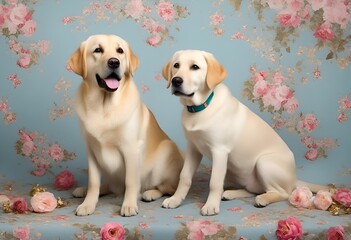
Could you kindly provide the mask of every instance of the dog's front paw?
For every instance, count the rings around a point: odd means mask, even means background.
[[[74,197],[79,198],[85,197],[87,193],[87,188],[85,187],[79,187],[75,189],[72,194]]]
[[[123,204],[121,210],[121,215],[127,217],[134,216],[138,214],[138,209],[137,205],[133,206],[134,205],[129,205]]]
[[[179,207],[182,201],[182,200],[176,197],[172,196],[172,197],[165,199],[162,204],[162,207],[167,208],[171,208],[171,209]]]
[[[255,207],[260,208],[266,207],[266,206],[270,204],[270,203],[265,194],[261,194],[261,195],[256,196],[255,201]]]
[[[92,214],[95,210],[95,206],[94,205],[82,204],[78,206],[75,212],[76,215],[79,216],[84,216]]]
[[[218,214],[220,210],[219,205],[220,204],[211,204],[207,203],[202,207],[201,212],[201,214],[204,216],[210,216]]]

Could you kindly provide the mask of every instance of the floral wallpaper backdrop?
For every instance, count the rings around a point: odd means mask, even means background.
[[[143,204],[150,215],[145,214],[128,221],[109,211],[116,206],[112,198],[105,199],[107,206],[94,217],[78,218],[74,216],[73,211],[80,201],[70,197],[72,187],[85,184],[87,177],[85,151],[73,105],[74,94],[81,79],[68,69],[67,60],[82,41],[92,34],[116,34],[128,41],[141,62],[134,78],[145,104],[153,111],[161,127],[184,150],[186,141],[182,132],[180,115],[182,108],[177,98],[171,95],[161,74],[162,67],[175,51],[182,49],[199,49],[212,52],[228,71],[226,82],[235,96],[268,122],[283,138],[295,153],[298,175],[302,179],[318,183],[333,184],[351,194],[351,146],[351,2],[347,0],[237,0],[205,1],[167,0],[113,0],[82,1],[2,0],[0,4],[0,70],[0,196],[5,214],[0,214],[0,239],[45,239],[48,230],[40,226],[40,222],[72,224],[73,230],[69,238],[79,239],[103,237],[113,229],[120,239],[138,237],[155,239],[161,211],[166,222],[179,221],[178,227],[167,225],[176,239],[203,239],[208,236],[242,238],[253,236],[276,237],[284,239],[282,228],[288,223],[296,224],[298,231],[290,234],[303,235],[309,237],[350,234],[351,225],[340,225],[332,223],[346,223],[344,216],[330,217],[325,212],[296,209],[293,200],[275,210],[280,214],[272,216],[268,210],[247,209],[234,201],[227,203],[228,208],[216,218],[202,218],[196,210],[191,215],[181,207],[175,211],[159,209],[161,202]],[[69,201],[60,199],[48,215],[34,215],[34,208],[24,205],[29,199],[28,193],[34,185],[34,192],[50,192],[67,197]],[[210,165],[206,160],[195,180],[196,185],[190,197],[193,208],[198,209],[205,198],[203,194],[210,172]],[[328,218],[314,224],[329,230],[321,231],[310,227],[311,219],[321,215]],[[36,218],[32,225],[23,220]],[[64,212],[54,213],[61,206]],[[308,217],[301,221],[295,216]],[[308,227],[313,233],[301,230]],[[246,230],[255,227],[255,232]],[[234,214],[236,221],[230,221]],[[18,212],[26,214],[19,217]]]

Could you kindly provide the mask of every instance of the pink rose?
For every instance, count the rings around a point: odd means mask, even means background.
[[[336,193],[332,196],[333,199],[339,203],[347,207],[351,207],[351,190],[349,189],[338,189]]]
[[[147,39],[147,43],[151,46],[156,47],[161,43],[162,39],[160,35],[154,35],[156,36],[152,36]]]
[[[31,174],[35,176],[41,176],[45,175],[46,171],[46,169],[44,168],[38,168],[36,169],[31,171]]]
[[[321,24],[323,25],[318,26],[314,34],[313,33],[314,37],[315,37],[323,41],[330,40],[332,40],[334,37],[334,33],[330,27],[330,25],[326,24]]]
[[[55,189],[62,190],[67,190],[71,188],[75,185],[75,180],[74,176],[70,171],[66,170],[65,170],[59,174],[55,176],[55,180],[54,185]]]
[[[327,240],[343,240],[345,239],[344,228],[340,225],[336,227],[330,227],[327,231]]]
[[[303,232],[301,223],[299,220],[292,216],[291,216],[284,220],[279,220],[276,232],[276,237],[277,235],[278,240],[300,240],[302,236]]]
[[[54,159],[54,160],[59,161],[63,160],[64,156],[63,150],[61,148],[58,144],[54,144],[50,146],[48,150],[49,152],[49,156]]]
[[[268,74],[266,71],[262,71],[260,72],[256,72],[253,77],[253,81],[256,82],[260,80],[265,80],[267,78]]]
[[[255,84],[253,90],[253,95],[256,99],[257,98],[261,97],[265,95],[268,89],[268,85],[266,81],[262,79],[263,80],[258,80]]]
[[[36,194],[31,198],[31,205],[33,209],[34,212],[43,213],[51,212],[55,209],[57,205],[57,201],[53,194],[49,192],[40,192]]]
[[[17,26],[21,26],[20,25],[25,23],[25,21],[27,21],[31,19],[30,11],[29,11],[25,5],[21,4],[20,4],[16,6],[12,9],[12,10],[10,14],[10,18],[11,22]]]
[[[129,2],[126,6],[125,11],[127,16],[130,16],[135,19],[139,19],[142,15],[144,11],[144,9],[143,2],[140,0],[131,0],[133,1],[129,1]]]
[[[306,136],[302,138],[301,141],[305,146],[309,148],[313,148],[315,144],[311,136]]]
[[[23,153],[25,156],[29,156],[31,155],[34,150],[35,152],[36,147],[33,141],[28,141],[24,142],[21,148],[22,155]]]
[[[293,114],[296,110],[298,108],[299,104],[298,100],[294,97],[292,97],[288,99],[286,103],[285,103],[283,107],[284,107],[284,108],[289,114]]]
[[[29,67],[31,63],[31,59],[29,54],[25,54],[19,58],[17,62],[17,65],[22,68],[27,68]]]
[[[221,14],[216,13],[210,16],[211,24],[217,26],[215,25],[219,25],[221,24],[223,20],[223,16],[219,15]]]
[[[318,157],[318,150],[314,148],[313,148],[309,150],[308,150],[305,155],[305,158],[308,160],[312,161],[317,159]]]
[[[287,11],[282,11],[277,15],[277,19],[280,25],[284,27],[295,27],[299,26],[300,22],[299,18],[297,17],[296,13],[292,13]]]
[[[340,108],[345,110],[351,108],[351,101],[347,96],[343,98],[339,101],[340,107]]]
[[[332,194],[330,192],[321,190],[319,191],[318,191],[315,197],[313,202],[316,208],[322,210],[327,210],[329,208],[333,201],[332,198]]]
[[[173,3],[166,1],[160,1],[157,5],[157,12],[160,17],[165,21],[167,22],[171,22],[175,16],[174,8]]]
[[[279,111],[281,109],[282,105],[281,101],[278,98],[277,100],[276,86],[274,85],[268,85],[268,89],[266,94],[262,97],[262,100],[265,107],[273,106],[271,107],[273,107],[275,111]]]
[[[102,240],[123,240],[125,236],[125,232],[124,228],[120,224],[113,222],[109,222],[104,224],[100,231],[100,235]]]
[[[13,230],[13,236],[21,240],[26,240],[30,239],[30,230],[29,226],[24,226],[26,227],[18,227]]]
[[[309,132],[312,132],[318,125],[318,121],[314,115],[312,114],[306,114],[304,119],[299,122],[302,127]]]
[[[304,187],[297,187],[291,194],[289,198],[289,202],[294,206],[298,208],[310,208],[312,205],[313,195],[311,191],[308,187],[302,186]]]
[[[14,198],[13,203],[11,207],[12,211],[16,212],[14,213],[19,213],[21,214],[26,212],[27,210],[27,203],[25,199],[26,198],[21,197],[19,197],[15,199]]]
[[[345,113],[341,113],[339,114],[337,119],[339,123],[343,122],[348,120],[348,117]]]
[[[26,21],[24,25],[21,29],[21,32],[23,32],[24,36],[28,37],[32,35],[33,35],[36,30],[36,22],[33,20],[28,20],[30,21]]]

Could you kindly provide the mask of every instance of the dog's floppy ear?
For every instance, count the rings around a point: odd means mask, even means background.
[[[82,76],[84,80],[87,76],[86,57],[86,49],[85,45],[86,45],[85,41],[83,42],[82,42],[80,46],[73,54],[70,58],[68,62],[68,64],[72,70],[72,71],[81,76]]]
[[[133,77],[133,75],[135,71],[138,67],[139,65],[139,61],[138,57],[134,54],[130,46],[128,46],[129,52],[129,64],[128,69],[129,67],[129,72]]]
[[[163,67],[162,72],[162,74],[165,79],[166,80],[168,81],[167,88],[169,88],[171,84],[171,60]]]
[[[205,58],[207,63],[207,69],[206,82],[209,89],[213,89],[214,87],[220,83],[226,78],[227,74],[227,73],[225,69],[217,60],[212,54],[206,52],[205,54]]]

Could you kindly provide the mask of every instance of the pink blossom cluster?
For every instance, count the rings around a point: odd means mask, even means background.
[[[350,113],[348,113],[348,111],[350,112],[351,110],[351,101],[349,97],[348,96],[344,96],[339,102],[339,113],[338,118],[337,118],[340,123],[348,120],[349,118]]]
[[[17,55],[19,56],[17,61],[17,65],[22,68],[29,68],[32,64],[36,62],[39,55],[42,54],[48,54],[49,44],[47,41],[41,40],[36,43],[31,44],[30,46],[26,48],[19,42],[15,40],[11,39],[10,41],[9,39],[9,49]]]
[[[115,222],[108,222],[104,224],[100,231],[100,235],[102,240],[124,240],[125,238],[125,231],[124,227],[119,224]]]
[[[27,37],[31,36],[36,30],[36,22],[32,18],[33,10],[28,9],[24,4],[20,3],[16,0],[14,1],[9,1],[8,4],[0,4],[0,32],[4,35],[8,37],[14,35],[22,34]]]
[[[0,98],[0,113],[4,114],[3,115],[3,119],[6,124],[10,124],[15,122],[16,120],[16,114],[13,112],[12,112],[9,110],[8,101],[3,99],[4,98]]]
[[[129,1],[124,10],[125,12],[127,17],[131,17],[134,19],[140,19],[143,15],[145,11],[145,8],[143,4],[143,1],[139,0],[133,0]]]
[[[298,27],[305,22],[311,19],[316,12],[323,11],[323,22],[319,22],[314,31],[314,36],[322,41],[332,40],[334,37],[333,25],[339,25],[342,29],[346,29],[347,24],[351,21],[351,5],[350,1],[317,0],[288,0],[262,0],[261,3],[266,4],[271,8],[278,11],[276,18],[280,25],[284,27]]]
[[[188,236],[188,239],[197,240],[202,240],[206,238],[206,236],[211,236],[215,234],[219,231],[223,229],[223,226],[220,225],[207,220],[194,220],[192,221],[187,221],[186,225],[190,232]]]
[[[52,162],[61,162],[61,161],[73,159],[76,156],[72,153],[69,153],[65,150],[61,148],[60,144],[49,144],[45,141],[45,137],[38,132],[30,133],[23,129],[19,129],[19,139],[16,144],[17,153],[30,159],[36,168],[31,173],[36,176],[41,176],[45,174],[47,170],[52,167]]]
[[[333,202],[333,200],[341,204],[346,207],[351,207],[351,190],[344,188],[337,189],[333,195],[331,192],[323,190],[318,191],[314,196],[312,192],[306,185],[301,187],[297,187],[291,194],[289,198],[289,202],[294,206],[298,208],[310,208],[308,209],[314,208],[322,210],[326,210],[330,207]]]
[[[8,76],[8,80],[12,82],[14,88],[16,88],[21,84],[21,80],[17,77],[17,74],[12,74]]]
[[[147,40],[147,43],[151,46],[156,47],[161,43],[163,38],[162,36],[166,28],[163,25],[156,21],[152,19],[147,19],[143,21],[143,23],[142,27],[147,30],[150,34],[150,35]]]
[[[215,36],[221,36],[224,32],[224,30],[222,26],[221,26],[223,22],[224,18],[222,15],[217,12],[210,16],[210,24],[213,25],[213,30],[212,30]]]
[[[156,6],[156,9],[159,16],[166,22],[171,22],[176,16],[176,11],[172,2],[168,1],[161,0]]]
[[[285,79],[281,72],[277,72],[270,76],[267,71],[263,71],[257,72],[253,71],[252,80],[254,83],[252,94],[253,94],[254,100],[258,100],[262,103],[264,108],[269,109],[271,108],[275,111],[286,111],[290,114],[294,113],[298,106],[298,101],[294,95],[294,91],[284,84]]]
[[[300,220],[293,216],[290,216],[285,219],[281,220],[278,221],[276,232],[276,236],[278,240],[298,240],[303,239],[303,228],[302,224]],[[339,226],[333,227],[329,227],[326,233],[326,239],[329,240],[344,240],[345,238],[345,233],[344,229],[340,224]]]
[[[318,158],[322,157],[326,157],[325,151],[326,149],[330,149],[334,147],[336,143],[335,139],[330,138],[316,139],[318,140],[313,139],[310,135],[308,135],[301,138],[301,142],[308,148],[308,150],[305,155],[305,159],[312,161],[317,159]]]

